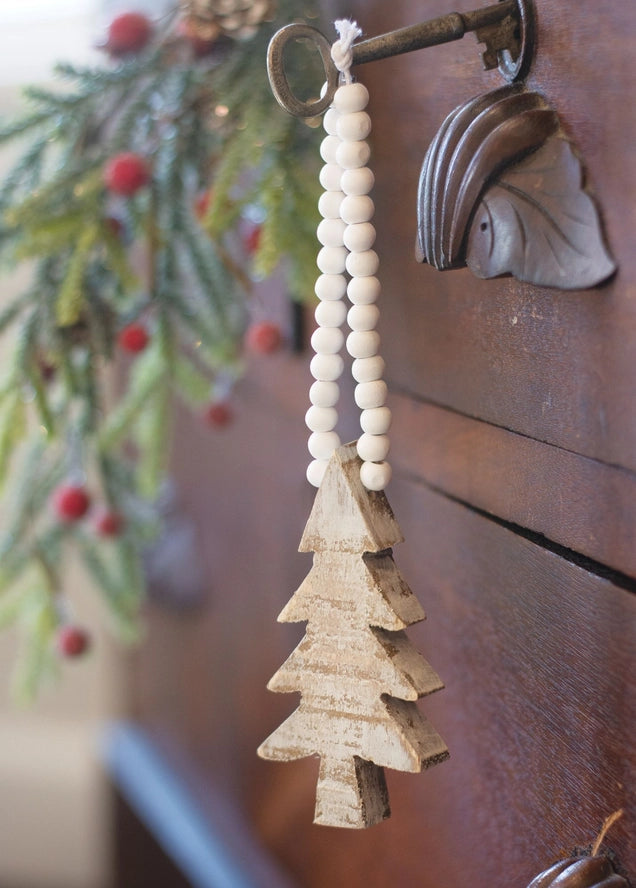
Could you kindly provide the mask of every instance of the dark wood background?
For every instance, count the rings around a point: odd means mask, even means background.
[[[293,696],[269,694],[264,685],[301,637],[303,628],[277,625],[275,617],[309,569],[310,559],[295,551],[313,499],[304,477],[309,355],[287,354],[257,361],[239,390],[236,425],[216,434],[183,418],[174,466],[185,510],[197,523],[208,584],[206,604],[188,615],[150,608],[148,641],[133,663],[131,692],[135,714],[157,739],[178,746],[209,783],[244,811],[265,845],[302,888],[385,888],[391,884],[407,888],[522,888],[546,865],[595,839],[604,817],[622,806],[626,812],[606,842],[625,872],[636,878],[634,758],[636,586],[636,217],[636,128],[631,95],[636,72],[636,11],[622,0],[537,0],[540,42],[529,83],[553,104],[584,162],[620,272],[610,283],[590,291],[567,293],[524,285],[510,279],[480,282],[466,270],[440,273],[413,261],[417,176],[427,146],[447,113],[470,96],[500,86],[499,74],[482,72],[475,38],[366,66],[358,74],[371,90],[378,239],[384,287],[381,330],[392,394],[395,479],[388,494],[406,538],[395,559],[428,613],[428,620],[408,633],[445,681],[446,689],[420,705],[449,744],[451,760],[421,775],[387,774],[394,816],[368,832],[354,833],[312,826],[316,761],[276,765],[256,759],[255,747],[296,706]],[[345,9],[372,35],[451,11],[445,0],[355,0]],[[356,437],[353,413],[345,419],[345,436]]]

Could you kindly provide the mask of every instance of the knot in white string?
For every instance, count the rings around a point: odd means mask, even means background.
[[[362,31],[356,22],[345,19],[334,21],[334,25],[339,35],[339,39],[332,45],[331,52],[332,59],[337,69],[341,72],[344,82],[348,84],[352,82],[351,68],[353,61],[353,45],[356,39],[361,36]]]

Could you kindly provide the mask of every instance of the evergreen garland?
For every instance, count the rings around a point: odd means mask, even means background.
[[[253,276],[268,276],[284,257],[290,293],[297,298],[313,291],[317,132],[277,108],[267,82],[265,60],[268,41],[278,27],[309,11],[307,1],[279,0],[273,15],[235,40],[224,31],[205,45],[177,9],[154,27],[144,46],[94,69],[61,64],[56,69],[61,89],[27,89],[28,113],[0,128],[0,144],[19,140],[21,154],[0,185],[0,264],[5,268],[28,259],[33,270],[28,288],[0,310],[3,355],[0,388],[0,488],[5,506],[0,535],[0,627],[18,624],[24,641],[14,680],[19,694],[31,698],[55,661],[55,639],[70,620],[64,605],[65,562],[75,552],[103,595],[120,637],[134,640],[145,586],[140,556],[158,527],[152,504],[166,467],[174,396],[198,410],[213,398],[215,380],[236,379],[242,372],[241,348],[249,317],[250,281],[240,235],[247,214],[259,220],[258,242],[250,259]],[[124,153],[144,180],[119,195],[108,177],[109,164]],[[132,356],[124,390],[115,398],[109,367],[120,355],[127,336]],[[70,486],[90,495],[90,511],[80,505],[51,506]],[[94,515],[100,511],[111,520],[96,531]],[[298,71],[297,77],[316,84],[317,72]]]

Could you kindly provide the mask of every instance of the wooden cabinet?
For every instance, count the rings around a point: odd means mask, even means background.
[[[295,705],[292,697],[268,694],[264,685],[302,635],[301,627],[279,626],[274,619],[308,569],[307,557],[295,553],[313,496],[304,482],[307,356],[276,358],[254,370],[240,390],[242,418],[218,438],[186,426],[174,464],[188,510],[200,528],[210,590],[207,609],[190,619],[151,610],[149,641],[136,662],[137,715],[151,732],[177,741],[211,784],[222,789],[245,813],[263,843],[301,888],[348,888],[523,887],[546,865],[593,841],[605,817],[620,807],[626,811],[607,841],[623,871],[636,878],[635,827],[636,443],[636,295],[634,118],[631,93],[636,71],[636,13],[619,0],[537,0],[538,52],[528,83],[550,101],[581,155],[619,271],[608,284],[583,292],[563,292],[519,283],[511,278],[480,282],[466,270],[440,272],[414,262],[415,202],[419,169],[427,147],[448,112],[469,97],[501,85],[498,73],[482,73],[475,38],[368,65],[358,73],[371,90],[378,240],[384,286],[381,329],[392,397],[395,480],[387,493],[408,541],[396,550],[397,562],[429,616],[408,634],[446,682],[446,689],[420,704],[451,748],[451,760],[421,775],[387,774],[394,816],[368,832],[340,831],[311,825],[317,762],[276,765],[256,759],[255,748]],[[355,0],[345,9],[372,35],[452,10],[442,0]],[[353,412],[346,420],[351,437],[356,436]]]

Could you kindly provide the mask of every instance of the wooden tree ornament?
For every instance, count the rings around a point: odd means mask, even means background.
[[[284,693],[301,691],[301,703],[295,711],[257,750],[262,758],[285,761],[316,755],[321,758],[314,823],[353,828],[367,828],[390,816],[383,767],[416,773],[449,757],[445,743],[415,705],[417,699],[444,687],[442,681],[409,641],[403,630],[426,616],[394,564],[390,547],[404,540],[384,493],[366,490],[360,479],[361,462],[354,443],[338,448],[330,460],[301,541],[300,552],[314,551],[313,569],[278,617],[280,622],[308,622],[305,637],[268,684],[270,690]]]

